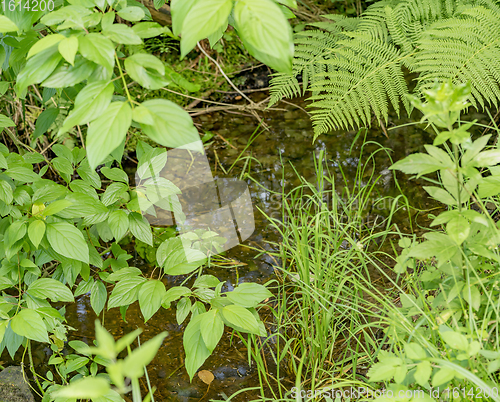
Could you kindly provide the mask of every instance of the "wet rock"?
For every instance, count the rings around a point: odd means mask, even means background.
[[[0,401],[5,402],[36,402],[30,390],[29,386],[24,380],[21,367],[17,366],[10,366],[0,372]]]

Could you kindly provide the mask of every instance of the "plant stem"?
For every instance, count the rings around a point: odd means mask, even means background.
[[[115,51],[115,57],[116,63],[120,73],[120,76],[123,82],[125,91],[127,95],[128,100],[130,103],[133,110],[134,107],[134,102],[128,90],[127,84],[125,78],[117,55]]]

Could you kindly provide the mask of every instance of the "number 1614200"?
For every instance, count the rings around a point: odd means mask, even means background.
[[[13,12],[18,11],[30,11],[34,12],[41,11],[54,11],[54,0],[3,0],[0,3],[2,12],[9,11]]]

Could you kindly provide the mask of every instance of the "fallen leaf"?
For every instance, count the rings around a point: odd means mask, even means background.
[[[210,371],[206,370],[202,370],[198,372],[198,375],[199,377],[205,384],[210,385],[213,380],[214,380],[214,376]]]

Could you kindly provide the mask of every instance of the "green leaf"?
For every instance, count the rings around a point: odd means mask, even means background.
[[[127,174],[122,170],[118,168],[112,168],[104,167],[101,169],[101,173],[107,178],[111,180],[116,181],[122,182],[126,184],[128,184],[129,180]]]
[[[50,298],[54,302],[60,301],[65,302],[73,302],[74,300],[73,295],[69,289],[59,281],[49,278],[40,278],[33,282],[28,288],[28,292],[33,296],[43,299]]]
[[[153,117],[154,124],[150,125],[141,123],[140,125],[145,134],[158,143],[167,147],[178,148],[194,143],[200,142],[200,137],[196,129],[193,124],[191,117],[179,106],[172,102],[162,99],[155,99],[143,102],[142,106],[146,107]]]
[[[130,230],[133,235],[138,239],[151,246],[153,245],[153,241],[152,234],[149,222],[140,214],[134,212],[129,214],[129,220]]]
[[[203,340],[211,354],[219,342],[221,338],[224,331],[224,323],[216,309],[214,309],[205,313],[199,314],[203,317],[200,322],[200,328]]]
[[[444,341],[452,348],[457,350],[466,351],[468,348],[469,342],[468,344],[467,338],[463,335],[457,332],[450,330],[448,331],[440,331],[440,334]]]
[[[165,32],[165,28],[155,22],[140,22],[142,23],[135,24],[132,28],[137,35],[141,38],[148,38],[158,36]]]
[[[13,193],[11,185],[6,181],[4,180],[0,180],[0,200],[7,204],[11,204],[13,200]]]
[[[125,138],[131,123],[132,111],[128,103],[124,102],[112,102],[102,115],[90,124],[87,135],[87,153],[90,166],[94,169],[114,150],[122,143]]]
[[[242,283],[236,287],[233,291],[226,293],[228,299],[235,304],[248,308],[256,307],[259,303],[268,298],[273,297],[273,294],[265,287],[259,284],[253,283]]]
[[[136,34],[132,28],[126,25],[122,24],[114,24],[102,31],[102,34],[110,39],[115,42],[120,44],[133,45],[139,45],[143,43],[140,37]]]
[[[189,314],[191,310],[192,303],[188,297],[184,297],[177,302],[176,318],[177,322],[180,326],[182,324]]]
[[[60,108],[47,108],[40,114],[36,121],[35,126],[35,130],[33,133],[33,139],[36,139],[45,134],[50,127],[55,121],[59,114]]]
[[[35,247],[37,248],[41,241],[45,233],[45,223],[41,220],[37,219],[30,223],[30,224],[28,228],[28,234],[29,238]]]
[[[415,381],[422,387],[426,387],[432,372],[432,367],[429,361],[421,361],[417,366],[414,376]]]
[[[124,63],[127,72],[131,78],[147,89],[159,89],[169,83],[165,78],[165,68],[163,62],[156,57],[152,55],[144,53],[137,53],[127,58]]]
[[[447,191],[441,188],[432,186],[423,186],[424,190],[432,197],[439,201],[439,202],[443,203],[447,205],[457,205],[457,202],[453,196]]]
[[[437,387],[446,383],[447,383],[452,380],[455,376],[455,370],[448,368],[442,368],[434,374],[432,381],[432,385],[433,387]]]
[[[277,4],[270,0],[240,0],[235,5],[233,13],[237,31],[245,46],[252,55],[262,62],[280,72],[291,74],[292,70],[293,44],[292,31],[290,25]]]
[[[3,15],[0,15],[0,33],[5,33],[14,31],[18,31],[18,28],[15,23],[10,20],[10,19]],[[3,3],[2,7],[5,7],[5,3]]]
[[[28,59],[33,56],[57,44],[66,38],[60,34],[51,34],[53,35],[48,35],[37,41],[30,49],[26,57]]]
[[[470,231],[470,226],[468,220],[462,217],[456,217],[451,219],[448,223],[446,227],[446,231],[450,238],[454,240],[459,246],[468,238]]]
[[[49,343],[49,340],[44,322],[40,316],[37,312],[31,309],[22,309],[19,313],[12,318],[11,323],[11,328],[13,332],[19,335],[35,341]]]
[[[75,65],[61,64],[41,85],[46,87],[55,88],[63,88],[75,85],[89,78],[96,69],[96,64],[78,55],[74,64]]]
[[[407,174],[417,174],[417,177],[426,174],[434,172],[441,169],[449,168],[453,168],[453,166],[444,166],[441,161],[437,159],[430,155],[419,153],[410,155],[402,160],[399,161],[392,165],[389,169],[393,169],[400,170]]]
[[[481,167],[487,167],[497,165],[500,161],[500,150],[487,150],[489,151],[484,151],[475,156],[470,163],[472,166]]]
[[[424,235],[429,240],[417,245],[410,250],[409,257],[415,257],[421,259],[428,259],[436,255],[442,262],[451,258],[459,249],[457,244],[447,235],[440,233],[429,232]]]
[[[118,282],[114,288],[109,299],[108,304],[108,310],[115,307],[125,306],[129,305],[133,303],[137,300],[139,290],[142,284],[147,280],[141,276],[137,276],[135,277],[127,278]]]
[[[221,282],[221,281],[214,276],[212,275],[203,275],[199,277],[198,277],[193,285],[193,288],[209,288],[218,286]]]
[[[151,280],[142,285],[140,289],[138,297],[140,308],[146,322],[156,313],[161,306],[162,300],[166,293],[165,286],[161,281],[157,280]]]
[[[79,37],[79,50],[82,55],[89,60],[101,65],[110,71],[113,71],[114,65],[114,59],[115,51],[113,43],[108,39],[101,35],[96,33],[91,33],[84,36]]]
[[[85,377],[72,382],[68,385],[52,393],[51,396],[58,398],[55,400],[68,400],[62,398],[82,399],[98,398],[107,394],[110,389],[109,380],[102,377]]]
[[[135,350],[124,359],[122,369],[124,375],[132,379],[141,377],[144,373],[144,367],[148,365],[152,361],[167,335],[167,332],[162,332],[143,344]]]
[[[129,226],[129,220],[127,215],[125,211],[121,210],[117,210],[110,213],[108,219],[108,223],[112,233],[114,237],[117,242],[122,239],[128,230]]]
[[[107,299],[107,291],[105,286],[102,282],[98,280],[98,281],[94,282],[93,286],[92,286],[90,298],[91,306],[97,316],[100,314],[104,307]]]
[[[414,360],[418,360],[425,359],[427,356],[424,350],[419,344],[412,342],[413,343],[405,344],[405,348],[406,356],[411,359]]]
[[[10,168],[4,172],[6,175],[14,179],[24,183],[34,182],[40,179],[40,177],[30,169],[25,167],[20,166],[17,166]]]
[[[74,64],[75,57],[78,49],[79,43],[77,36],[71,36],[64,39],[59,43],[58,48],[59,52],[66,61],[72,65]]]
[[[29,59],[25,66],[17,76],[16,91],[19,96],[21,96],[29,85],[39,83],[46,79],[54,70],[58,65],[61,59],[61,56],[58,51],[57,47],[54,46],[39,53]]]
[[[126,7],[121,9],[117,14],[122,18],[128,21],[139,21],[144,18],[145,14],[143,10],[142,9],[138,7],[133,6],[131,7]]]
[[[170,288],[166,293],[162,300],[162,304],[166,309],[165,305],[169,306],[171,302],[176,300],[183,296],[190,294],[191,294],[191,290],[189,288],[182,286],[175,286],[177,287]]]
[[[2,114],[0,114],[0,128],[11,127],[15,127],[16,125],[10,118]]]
[[[65,222],[59,222],[57,223],[52,223],[47,225],[47,237],[50,244],[54,249],[57,252],[63,256],[81,261],[87,264],[89,263],[89,250],[81,231],[70,224]]]
[[[183,249],[177,249],[168,254],[168,255],[163,266],[165,274],[170,275],[182,275],[187,274],[193,271],[205,263],[206,259],[206,255],[202,252],[198,250],[186,248],[187,249],[181,248]]]
[[[201,332],[201,321],[203,318],[203,314],[200,314],[191,319],[184,332],[183,339],[183,344],[186,355],[185,366],[191,381],[196,372],[210,355],[211,353],[205,344]]]
[[[477,286],[473,285],[466,287],[462,290],[462,295],[465,301],[471,305],[474,310],[478,311],[480,307],[481,301],[481,295],[479,290]]]
[[[190,9],[184,20],[182,27],[181,52],[181,57],[183,57],[195,47],[198,41],[207,37],[216,31],[226,23],[233,6],[233,0],[207,0],[196,2]]]
[[[190,10],[197,2],[197,0],[171,0],[170,4],[172,17],[172,25],[173,31],[176,36],[180,35],[183,28],[184,21]]]
[[[97,118],[106,111],[111,101],[114,89],[113,83],[109,81],[96,81],[88,85],[80,91],[75,100],[75,106],[66,119],[58,133],[58,136],[65,133],[75,125],[79,125],[86,124]]]
[[[48,216],[56,214],[61,211],[70,206],[74,203],[68,200],[58,200],[53,202],[46,206],[46,208],[42,211],[42,215],[44,216]]]
[[[230,324],[239,327],[247,332],[256,334],[260,334],[260,330],[258,322],[251,312],[245,308],[241,306],[235,305],[227,305],[222,310],[222,314],[226,321]]]

